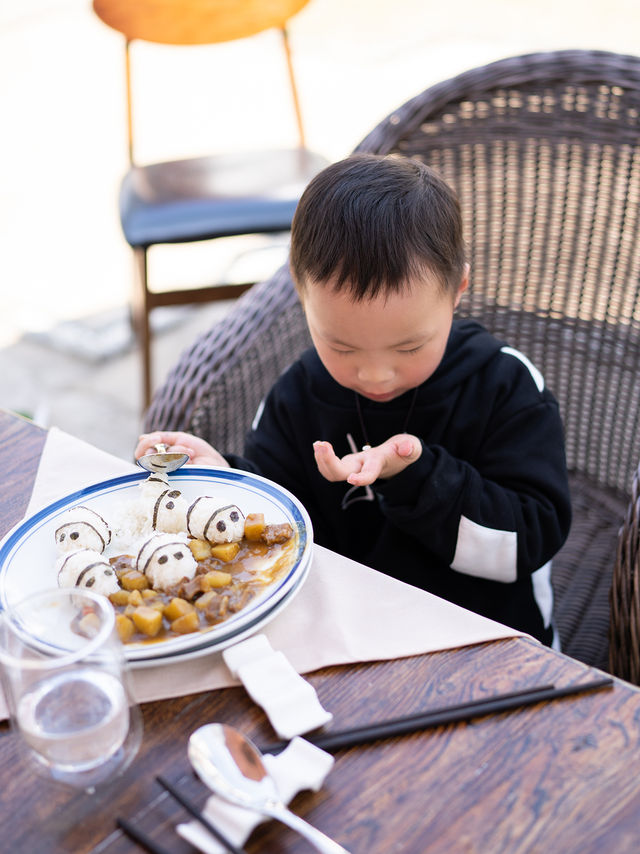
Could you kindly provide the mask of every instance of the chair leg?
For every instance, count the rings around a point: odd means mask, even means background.
[[[151,373],[151,363],[150,306],[147,277],[148,273],[147,252],[145,248],[134,248],[135,272],[132,305],[132,317],[135,334],[142,359],[142,403],[145,410],[150,404],[152,392]]]

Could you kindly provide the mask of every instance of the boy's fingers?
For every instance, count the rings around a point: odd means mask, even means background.
[[[196,454],[195,450],[188,446],[180,444],[174,444],[170,446],[170,452],[178,454],[187,454],[191,460]]]
[[[147,454],[156,452],[156,445],[161,444],[166,445],[171,453],[185,453],[189,455],[190,459],[199,454],[193,444],[185,444],[184,441],[189,438],[186,434],[174,432],[175,433],[158,431],[150,434],[143,434],[140,438],[134,452],[134,458],[136,459]]]
[[[146,454],[153,449],[153,443],[148,443],[150,442],[146,439],[139,441],[136,447],[134,452],[134,456],[136,459]]]
[[[325,463],[330,459],[331,455],[335,456],[331,444],[327,442],[317,441],[313,443],[314,455],[317,462]]]
[[[139,442],[152,446],[159,443],[171,445],[179,443],[189,438],[189,434],[178,431],[154,431],[147,434],[142,434],[139,438]]]
[[[151,445],[162,442],[166,443],[170,442],[173,434],[161,431],[153,431],[149,433],[140,435],[139,441],[144,442]]]
[[[399,457],[405,462],[414,462],[421,456],[422,450],[422,444],[418,438],[410,435],[402,435],[388,440],[388,451],[392,457]]]
[[[406,440],[408,451],[406,455],[410,460],[412,462],[414,462],[420,458],[422,454],[423,447],[421,442],[417,437],[413,437]]]
[[[150,450],[154,449],[155,445],[160,443],[170,445],[178,438],[178,434],[174,434],[166,432],[156,431],[150,433],[140,435],[135,452],[136,456],[140,456]]]
[[[371,484],[376,480],[378,476],[366,471],[364,469],[359,472],[350,474],[347,478],[348,483],[355,486],[366,486]]]
[[[313,448],[316,461],[319,471],[327,480],[334,481],[345,480],[349,472],[341,461],[336,455],[331,444],[327,442],[320,442],[314,442]]]
[[[404,458],[411,457],[414,453],[416,449],[412,440],[408,439],[403,439],[397,443],[396,449],[398,455]]]
[[[381,473],[383,461],[377,453],[367,452],[364,456],[361,469],[349,475],[347,481],[351,484],[357,486],[365,486],[374,483],[379,477]]]
[[[315,442],[313,446],[314,454],[319,471],[327,479],[333,479],[333,462],[337,459],[330,443],[324,442]]]

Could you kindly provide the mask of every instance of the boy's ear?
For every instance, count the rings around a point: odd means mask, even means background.
[[[454,308],[457,308],[463,293],[468,289],[469,280],[470,264],[465,264],[463,275],[455,297]]]

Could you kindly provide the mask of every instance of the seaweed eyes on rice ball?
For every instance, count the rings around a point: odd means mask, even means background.
[[[90,549],[97,552],[102,553],[111,541],[111,530],[105,519],[99,514],[86,506],[78,505],[67,510],[61,517],[60,524],[55,531],[56,544],[59,552],[68,552],[83,549]]]
[[[186,522],[187,504],[180,491],[173,489],[167,489],[159,494],[154,504],[152,516],[152,525],[153,529],[161,532],[172,533],[183,532],[186,528]]]
[[[196,572],[197,564],[190,549],[185,536],[165,533],[157,533],[146,541],[139,550],[136,562],[136,569],[146,575],[153,588],[160,590],[166,590],[177,584],[184,579],[191,580]]]
[[[215,544],[241,541],[244,534],[244,526],[245,518],[240,508],[235,505],[219,506],[218,500],[210,496],[201,496],[192,503],[187,512],[187,531],[195,538],[208,541]]]
[[[97,593],[107,596],[118,591],[120,588],[115,571],[104,557],[97,551],[85,548],[61,556],[58,560],[56,566],[58,585],[63,588],[82,587],[90,589]]]

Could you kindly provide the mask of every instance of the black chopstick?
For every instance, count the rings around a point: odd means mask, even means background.
[[[117,825],[132,839],[142,847],[153,854],[171,854],[167,849],[152,839],[135,825],[122,817],[118,817],[116,820]]]
[[[479,716],[493,714],[575,694],[612,686],[614,680],[608,676],[588,682],[557,688],[552,685],[539,686],[523,690],[423,712],[344,730],[305,736],[306,740],[321,748],[330,752],[377,740],[401,735],[423,729],[467,720]],[[287,742],[280,742],[260,748],[263,753],[277,753],[286,747]]]
[[[361,732],[372,727],[390,726],[401,723],[407,727],[402,732],[409,732],[415,729],[422,729],[425,725],[422,721],[428,716],[443,713],[451,715],[461,710],[475,709],[480,705],[493,702],[497,697],[494,696],[431,710],[418,712],[397,719],[393,719],[359,727],[349,730],[324,733],[314,736],[305,736],[306,740],[311,741],[316,744],[319,737],[338,735],[342,733],[352,733]],[[528,697],[533,694],[543,693],[554,689],[553,684],[545,684],[499,695],[501,700],[520,698],[524,696]],[[289,741],[282,741],[259,748],[262,753],[278,753],[288,745]],[[410,723],[414,722],[415,726],[411,728]]]
[[[195,804],[171,783],[163,777],[159,775],[155,779],[166,790],[195,818],[232,854],[246,854],[245,850],[237,846],[209,821],[203,813],[197,808]]]

